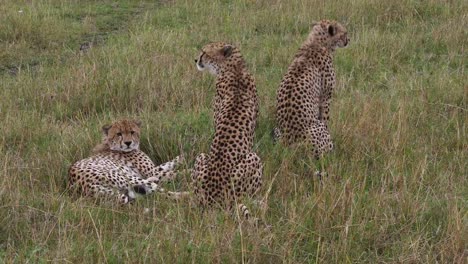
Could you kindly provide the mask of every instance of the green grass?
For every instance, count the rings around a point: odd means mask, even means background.
[[[467,73],[468,5],[466,1],[421,1],[413,0],[391,1],[358,0],[352,1],[207,1],[68,1],[64,0],[30,1],[3,0],[0,6],[0,233],[0,263],[82,262],[207,263],[213,262],[288,263],[463,263],[467,259],[468,193],[468,77]],[[211,104],[215,88],[213,76],[197,72],[193,62],[204,43],[221,40],[239,45],[256,80],[261,105],[255,148],[264,162],[264,187],[261,193],[269,205],[265,211],[252,204],[251,211],[273,226],[269,232],[239,225],[223,212],[213,210],[204,212],[184,201],[174,202],[157,195],[147,197],[128,207],[114,206],[84,198],[70,197],[65,190],[67,170],[71,163],[86,156],[100,139],[100,126],[123,117],[134,117],[143,120],[142,148],[158,163],[183,153],[187,156],[186,168],[190,168],[197,154],[208,151],[213,132]],[[270,132],[274,125],[275,93],[281,79],[299,46],[305,40],[311,23],[322,18],[336,19],[347,25],[352,45],[336,52],[337,87],[332,101],[331,132],[337,149],[317,163],[299,151],[272,144]],[[189,177],[183,174],[169,189],[189,189]],[[320,166],[329,174],[320,182],[312,175]],[[79,52],[82,43],[92,43],[87,53]],[[143,214],[144,208],[150,208],[150,213]]]

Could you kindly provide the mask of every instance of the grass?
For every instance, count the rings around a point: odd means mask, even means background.
[[[0,137],[0,257],[2,263],[84,262],[203,263],[216,262],[281,263],[467,263],[468,191],[468,79],[467,72],[468,6],[466,1],[422,1],[412,0],[390,1],[359,0],[347,1],[177,1],[25,1],[3,0],[0,9],[0,122],[2,129]],[[163,162],[181,153],[186,153],[188,169],[198,153],[207,151],[213,134],[211,104],[215,88],[213,77],[198,72],[192,61],[205,43],[218,40],[229,41],[239,46],[256,80],[261,110],[254,146],[265,164],[263,196],[269,205],[266,211],[252,205],[252,211],[273,226],[269,232],[240,225],[220,211],[203,211],[185,202],[173,202],[156,195],[141,199],[132,206],[122,207],[69,196],[65,189],[67,170],[71,163],[86,156],[100,139],[100,126],[123,117],[134,117],[143,120],[142,148],[157,162]],[[344,23],[350,32],[351,46],[336,52],[337,87],[332,103],[331,132],[337,148],[318,163],[299,151],[272,144],[270,132],[274,124],[275,92],[296,51],[307,35],[310,23],[323,18],[335,19]],[[182,175],[169,189],[189,189],[188,175]],[[312,175],[320,166],[329,174],[320,181]],[[91,43],[88,52],[79,52],[82,43]],[[143,215],[144,207],[151,210]]]

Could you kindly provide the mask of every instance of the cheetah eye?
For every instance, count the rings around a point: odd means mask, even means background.
[[[123,133],[119,132],[118,131],[117,136],[121,137],[119,136],[122,136],[122,134]]]
[[[133,135],[135,132],[136,131],[131,131],[131,135]]]

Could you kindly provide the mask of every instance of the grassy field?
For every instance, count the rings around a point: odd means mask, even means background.
[[[466,263],[468,256],[468,76],[467,71],[468,1],[405,0],[397,1],[360,0],[314,1],[245,0],[235,1],[83,1],[59,0],[29,1],[1,0],[0,8],[0,263],[84,262],[131,263],[411,263]],[[156,163],[163,162],[183,152],[188,159],[183,168],[191,168],[196,154],[208,151],[213,133],[211,103],[215,89],[213,77],[197,71],[193,61],[204,43],[221,40],[231,42],[239,46],[257,83],[261,112],[256,134],[255,148],[264,162],[264,187],[261,194],[269,206],[261,208],[248,201],[254,214],[273,226],[270,231],[239,224],[224,213],[216,210],[203,212],[188,201],[171,201],[157,195],[138,200],[134,205],[122,207],[71,196],[65,190],[67,170],[71,163],[86,156],[101,137],[100,126],[123,117],[139,118],[143,123],[142,147]],[[275,94],[281,79],[299,46],[305,40],[312,22],[323,18],[336,19],[347,26],[351,40],[350,48],[338,50],[335,57],[338,84],[332,101],[331,132],[337,148],[318,163],[297,150],[273,144],[270,132],[274,125]],[[178,180],[164,187],[176,190],[189,190],[189,175],[181,175]],[[319,167],[328,174],[320,182],[313,174]]]

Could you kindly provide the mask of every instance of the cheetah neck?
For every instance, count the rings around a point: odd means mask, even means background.
[[[250,75],[245,68],[240,69],[225,70],[220,73],[217,78],[216,85],[217,93],[224,98],[237,97],[241,96],[241,95],[246,93],[249,89],[249,79],[251,79]]]
[[[322,36],[318,36],[314,34],[310,34],[308,38],[303,44],[300,49],[304,51],[320,49],[324,49],[331,53],[333,53],[335,50],[334,46],[333,46],[327,38]]]
[[[95,153],[99,153],[103,152],[110,151],[110,148],[108,144],[106,143],[101,143],[97,145],[93,148],[92,152]]]
[[[92,151],[93,154],[106,153],[116,153],[122,155],[128,154],[130,153],[134,153],[135,150],[128,151],[128,152],[113,150],[110,147],[107,143],[102,143],[95,146]]]

